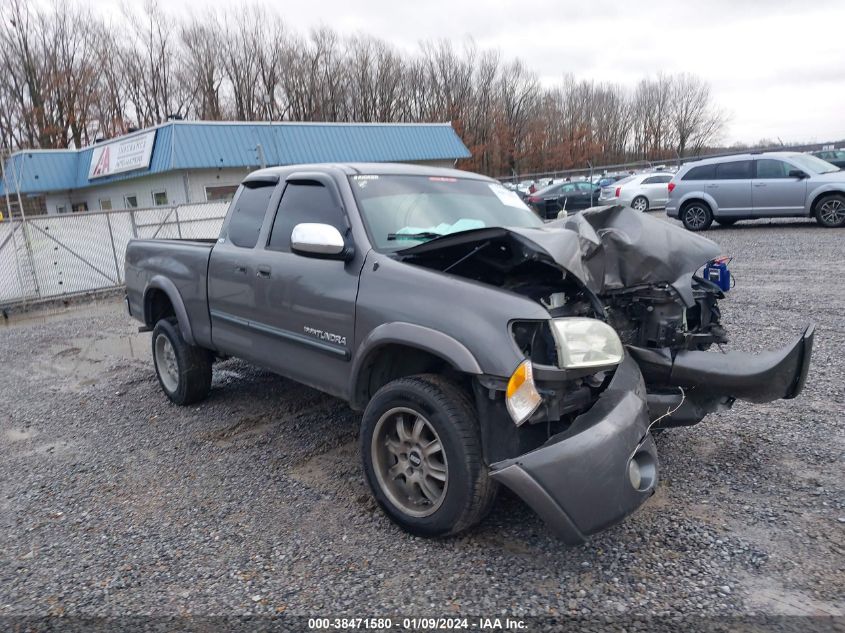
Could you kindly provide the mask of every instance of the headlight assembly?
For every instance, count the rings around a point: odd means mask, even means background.
[[[618,364],[624,356],[623,346],[615,330],[604,322],[595,319],[576,317],[551,319],[550,325],[556,344],[560,368],[575,369],[597,367]]]

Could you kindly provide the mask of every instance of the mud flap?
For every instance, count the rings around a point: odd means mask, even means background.
[[[757,355],[733,351],[725,353],[694,351],[679,351],[673,359],[667,351],[633,347],[629,347],[629,352],[637,362],[648,384],[653,385],[694,389],[697,394],[736,398],[756,403],[795,398],[802,391],[808,375],[814,338],[814,325],[810,324],[794,342],[779,350],[766,352]]]

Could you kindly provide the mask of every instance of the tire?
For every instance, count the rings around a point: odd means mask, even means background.
[[[648,199],[644,196],[637,196],[632,200],[631,204],[631,208],[641,212],[645,212],[649,210],[649,203]]]
[[[380,388],[370,401],[362,418],[360,447],[365,475],[376,501],[391,520],[405,530],[419,536],[438,537],[455,535],[478,524],[491,510],[499,485],[489,478],[482,456],[480,433],[475,407],[467,394],[455,384],[437,375],[424,374],[395,380]],[[427,455],[421,449],[432,446],[439,441],[439,448]],[[400,435],[399,424],[405,432]]]
[[[680,215],[682,223],[686,229],[694,232],[707,230],[711,225],[713,221],[713,214],[709,205],[703,202],[695,201],[687,203],[681,210]]]
[[[154,327],[152,337],[152,352],[157,377],[162,390],[173,403],[184,406],[199,402],[207,396],[210,390],[212,374],[212,355],[207,349],[187,344],[183,338],[175,317],[160,319]]]
[[[817,222],[822,226],[826,228],[840,228],[845,226],[845,197],[841,194],[833,194],[822,197],[815,205],[814,212]]]
[[[728,227],[733,225],[739,220],[737,219],[727,218],[723,218],[721,219],[717,219],[715,220],[719,225]]]

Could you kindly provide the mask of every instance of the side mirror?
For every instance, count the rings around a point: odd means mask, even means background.
[[[346,260],[350,259],[353,253],[352,249],[347,247],[343,237],[338,229],[331,225],[319,223],[300,223],[293,228],[291,236],[291,250],[301,255],[331,259],[339,259]]]
[[[792,178],[804,179],[809,177],[807,173],[799,169],[794,169],[789,171],[788,176]]]

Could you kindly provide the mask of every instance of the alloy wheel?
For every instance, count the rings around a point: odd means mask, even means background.
[[[646,199],[641,197],[634,200],[632,204],[633,209],[642,212],[646,211],[648,205]]]
[[[685,210],[684,217],[688,226],[693,229],[699,229],[706,225],[707,221],[707,210],[698,205],[691,205]]]
[[[845,203],[838,199],[831,199],[823,202],[819,208],[819,216],[824,224],[829,226],[833,226],[837,225],[845,220]]]
[[[405,407],[397,407],[389,410],[381,416],[375,426],[371,446],[372,463],[379,486],[391,502],[401,511],[411,516],[424,517],[433,514],[442,505],[448,487],[448,467],[445,452],[439,436],[431,423],[420,413]]]
[[[178,364],[174,348],[167,336],[162,334],[158,336],[155,342],[155,358],[160,377],[166,389],[171,392],[176,392],[178,385]]]

